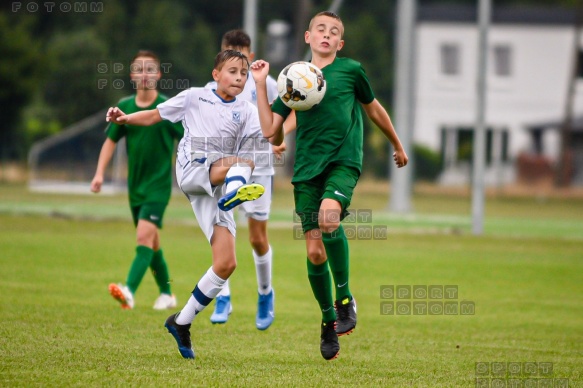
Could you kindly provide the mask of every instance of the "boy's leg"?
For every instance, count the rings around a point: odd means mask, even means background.
[[[136,255],[133,261],[129,271],[126,283],[131,292],[135,294],[145,274],[151,263],[154,253],[153,249],[149,247],[142,245],[138,245],[136,248]]]
[[[331,233],[322,233],[322,239],[325,247],[328,260],[333,276],[335,285],[336,299],[341,301],[347,298],[350,300],[352,297],[349,287],[349,254],[348,243],[342,225],[340,225],[337,229]]]
[[[240,208],[245,214],[248,219],[249,233],[249,238],[252,249],[252,254],[255,266],[258,289],[258,304],[256,318],[256,327],[260,330],[266,330],[273,323],[274,317],[274,291],[272,288],[272,270],[273,252],[269,244],[267,230],[267,224],[269,217],[271,203],[272,189],[272,176],[257,176],[253,175],[251,179],[255,182],[261,184],[265,189],[265,194],[260,198],[254,201],[243,203]]]
[[[172,294],[171,289],[169,273],[166,261],[165,260],[162,249],[157,250],[159,251],[154,251],[153,259],[150,265],[151,270],[159,289],[160,293],[170,295]]]
[[[215,190],[214,196],[203,194],[197,195],[185,193],[190,202],[196,218],[202,231],[211,245],[213,258],[213,265],[196,285],[194,290],[183,310],[178,314],[169,316],[164,325],[175,339],[181,354],[184,358],[194,358],[190,337],[190,327],[193,319],[201,311],[217,296],[226,281],[236,266],[235,251],[235,243],[236,225],[233,218],[232,212],[221,211],[217,206],[217,201],[220,195],[220,190]],[[197,174],[183,175],[183,171],[177,169],[177,179],[184,192],[184,187],[201,187],[205,185],[204,179],[208,179],[208,174]],[[200,183],[197,179],[201,179]]]
[[[150,266],[154,257],[154,250],[159,250],[159,238],[158,231],[162,226],[162,221],[166,205],[163,203],[147,203],[134,208],[134,221],[136,224],[137,253],[129,272],[126,284],[132,293],[136,292],[147,270]]]
[[[320,350],[322,357],[328,360],[334,359],[338,356],[340,348],[336,331],[336,313],[334,307],[332,295],[332,288],[328,264],[321,240],[319,229],[313,229],[305,233],[308,255],[307,265],[308,269],[308,276],[311,287],[315,297],[319,304],[322,315],[320,342]]]
[[[336,330],[339,335],[351,334],[356,325],[356,303],[349,290],[349,254],[348,243],[342,226],[339,222],[348,214],[346,210],[350,204],[351,198],[359,176],[358,171],[352,168],[341,166],[334,166],[327,172],[325,190],[319,212],[319,225],[322,230],[323,241],[327,254],[329,263],[334,279],[336,295],[335,305],[338,316],[338,322]]]
[[[132,309],[134,306],[134,300],[133,296],[137,289],[152,260],[154,252],[151,248],[141,245],[136,246],[136,254],[129,271],[125,286],[121,284],[109,284],[109,291],[112,297],[118,301],[123,309]]]
[[[334,309],[329,268],[326,258],[326,253],[322,242],[321,235],[318,225],[318,213],[321,199],[323,184],[320,180],[316,179],[308,182],[295,182],[294,187],[295,210],[300,218],[306,243],[307,255],[308,278],[314,295],[319,305],[322,315],[320,342],[320,353],[327,360],[331,360],[337,357],[340,349],[337,335],[335,331],[336,321],[336,314]]]
[[[184,358],[195,358],[190,336],[190,330],[191,324],[197,314],[203,310],[212,300],[217,295],[225,281],[215,273],[211,266],[197,283],[187,303],[179,313],[170,315],[165,322],[165,326],[170,334],[172,334],[177,343],[179,351]]]
[[[120,302],[122,308],[127,309],[132,309],[134,305],[134,301],[133,296],[137,290],[144,276],[152,261],[154,254],[154,250],[152,249],[158,228],[156,224],[146,220],[145,213],[149,211],[146,206],[141,206],[137,211],[134,218],[138,219],[136,231],[137,235],[137,242],[136,253],[128,274],[125,286],[120,284],[109,284],[109,292],[114,298]]]
[[[177,304],[176,297],[172,294],[169,273],[166,261],[165,261],[162,249],[154,252],[154,255],[150,266],[152,273],[159,288],[160,294],[152,307],[157,310],[162,310],[175,308]]]
[[[320,232],[317,228],[309,231],[305,233],[308,256],[307,265],[308,277],[314,296],[320,307],[323,322],[336,321],[336,312],[335,314],[332,292],[332,287],[328,263],[320,237]]]
[[[187,303],[179,313],[168,317],[165,326],[174,337],[178,345],[179,351],[184,358],[194,358],[194,353],[192,349],[189,330],[192,322],[195,318],[197,314],[204,310],[219,293],[225,283],[236,267],[235,248],[235,241],[234,236],[229,229],[215,224],[213,233],[211,237],[211,245],[213,257],[213,264],[198,282],[195,287]]]
[[[233,309],[231,301],[231,297],[229,281],[227,280],[224,285],[220,292],[216,297],[215,301],[215,305],[213,313],[210,318],[210,321],[214,324],[223,324],[227,322],[229,316],[232,312]]]
[[[212,164],[209,175],[211,183],[215,186],[226,184],[226,194],[219,199],[218,204],[219,208],[224,211],[230,210],[243,202],[256,200],[262,196],[265,190],[263,186],[259,184],[249,182],[254,165],[251,161],[237,157],[228,157],[217,160]]]

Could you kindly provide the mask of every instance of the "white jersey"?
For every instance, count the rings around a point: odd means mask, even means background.
[[[213,90],[206,88],[190,88],[169,99],[157,107],[162,118],[174,122],[181,121],[185,130],[184,135],[178,146],[177,163],[183,166],[192,162],[209,165],[219,159],[229,156],[238,156],[252,159],[256,166],[271,166],[271,160],[266,160],[262,157],[269,145],[268,141],[263,138],[260,126],[257,109],[254,105],[247,101],[237,98],[231,101],[226,101],[220,98]]]
[[[237,96],[237,99],[248,101],[257,107],[257,98],[256,85],[253,77],[249,75],[242,93]],[[269,153],[268,157],[270,161],[269,165],[262,164],[256,166],[253,172],[253,175],[258,176],[269,176],[274,175],[274,170],[273,165],[274,159],[271,146],[269,143],[267,152]],[[271,103],[278,97],[277,87],[277,81],[269,75],[266,80],[268,101]],[[216,89],[217,86],[215,80],[206,84],[205,88],[210,89]],[[265,157],[260,158],[264,159]]]

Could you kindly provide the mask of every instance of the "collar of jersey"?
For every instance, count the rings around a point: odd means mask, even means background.
[[[236,97],[232,100],[231,101],[227,101],[223,99],[216,93],[216,89],[212,89],[212,92],[224,103],[232,103],[236,101]]]

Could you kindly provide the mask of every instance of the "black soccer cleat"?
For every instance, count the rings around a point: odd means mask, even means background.
[[[320,349],[322,357],[327,360],[332,360],[337,358],[340,350],[340,346],[338,340],[338,336],[335,331],[336,323],[335,321],[331,321],[327,322],[322,322],[321,327],[321,340]]]
[[[164,326],[165,326],[170,334],[172,334],[178,345],[179,351],[183,358],[190,359],[194,359],[195,355],[191,343],[190,334],[190,330],[191,324],[184,325],[180,325],[176,323],[175,318],[178,314],[171,314],[167,319]]]
[[[337,321],[336,332],[338,336],[348,335],[352,333],[355,328],[357,321],[357,308],[356,303],[354,298],[350,299],[346,298],[344,299],[335,301],[335,308],[337,316]]]

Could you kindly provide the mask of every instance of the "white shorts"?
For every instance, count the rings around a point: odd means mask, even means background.
[[[211,186],[209,174],[209,166],[195,162],[188,163],[183,167],[178,161],[176,164],[176,175],[178,184],[190,202],[197,221],[210,244],[215,225],[227,227],[232,235],[236,237],[236,225],[232,211],[223,211],[218,208],[218,201],[223,194],[224,186],[216,187]]]
[[[267,221],[269,218],[270,210],[272,199],[272,188],[273,176],[268,175],[266,176],[258,176],[252,175],[250,181],[261,184],[265,187],[265,192],[259,199],[252,201],[242,203],[239,207],[241,213],[246,217],[252,218],[259,221]]]

